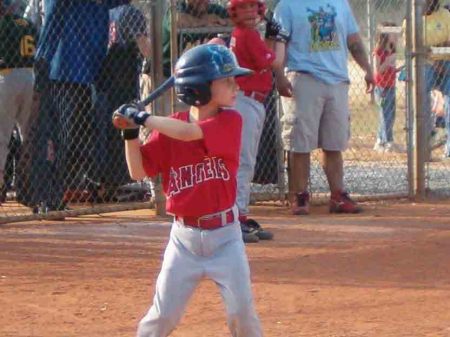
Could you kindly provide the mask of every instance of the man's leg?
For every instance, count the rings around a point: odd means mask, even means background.
[[[344,178],[342,152],[347,149],[350,136],[350,115],[348,103],[348,83],[341,83],[333,85],[327,85],[328,98],[325,104],[319,132],[319,143],[324,152],[324,169],[329,185],[331,193],[330,202],[330,212],[335,213],[359,213],[361,209],[349,196],[344,187],[343,176]]]
[[[289,170],[288,174],[289,194],[289,200],[291,204],[295,204],[297,201],[297,195],[304,192],[308,190],[310,171],[310,153],[298,153],[291,151],[289,153]]]
[[[310,169],[310,152],[318,147],[319,131],[319,127],[322,116],[325,100],[326,88],[324,84],[309,74],[291,72],[288,76],[293,88],[293,99],[283,98],[282,101],[283,111],[282,124],[283,128],[282,135],[285,150],[289,152],[289,166],[288,170],[289,184],[289,200],[292,208],[291,210],[294,215],[304,215],[309,213],[309,197],[308,188]]]
[[[57,142],[58,149],[57,154],[57,162],[59,178],[63,180],[61,185],[64,189],[62,194],[66,196],[61,200],[64,201],[52,206],[57,208],[72,201],[76,201],[81,191],[86,187],[87,183],[85,177],[91,178],[94,174],[95,170],[95,164],[92,159],[94,134],[92,129],[93,123],[92,108],[91,104],[92,100],[91,90],[90,86],[72,83],[57,83],[57,111],[60,124],[59,138]]]
[[[329,184],[330,190],[332,194],[343,190],[344,186],[343,179],[343,162],[342,153],[339,151],[329,151],[323,150],[323,168],[327,178]]]

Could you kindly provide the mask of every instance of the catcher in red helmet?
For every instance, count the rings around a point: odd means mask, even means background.
[[[253,74],[244,78],[237,78],[236,80],[240,88],[236,100],[235,110],[241,114],[243,122],[241,141],[240,163],[237,178],[237,204],[239,212],[239,218],[244,241],[248,243],[263,240],[269,240],[273,238],[273,234],[260,226],[255,220],[248,218],[250,197],[250,185],[253,178],[258,147],[265,118],[265,108],[264,103],[272,88],[272,69],[281,66],[283,59],[282,55],[277,56],[273,50],[274,41],[279,39],[280,33],[280,25],[274,21],[265,19],[266,6],[264,0],[231,0],[227,7],[229,15],[235,26],[231,34],[230,47],[236,56],[239,65],[253,70]],[[264,39],[256,28],[262,20],[266,20],[266,30]],[[212,43],[218,43],[215,39]]]

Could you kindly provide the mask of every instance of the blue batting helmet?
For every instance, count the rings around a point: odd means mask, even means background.
[[[243,76],[252,74],[251,70],[239,66],[233,53],[229,49],[224,46],[213,44],[204,44],[193,48],[184,53],[177,62],[175,68],[175,89],[178,99],[189,105],[198,106],[205,105],[210,101],[211,97],[210,85],[213,80],[229,77]]]

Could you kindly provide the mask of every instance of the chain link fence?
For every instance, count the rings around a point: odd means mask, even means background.
[[[111,122],[111,113],[122,104],[138,99],[140,94],[140,80],[144,60],[150,60],[151,52],[148,21],[149,4],[128,5],[126,1],[64,1],[56,2],[48,8],[43,8],[47,3],[42,1],[14,2],[8,6],[2,6],[2,82],[2,115],[8,123],[3,124],[1,150],[3,174],[1,218],[25,219],[82,214],[124,209],[148,207],[151,194],[151,184],[147,182],[132,182],[128,175],[124,154],[124,144]],[[34,62],[34,82],[32,70]]]
[[[366,86],[364,80],[364,74],[360,67],[351,59],[349,63],[349,73],[351,84],[349,93],[351,117],[351,140],[349,150],[344,154],[345,170],[345,185],[355,196],[374,197],[408,195],[408,160],[407,154],[409,146],[407,134],[407,116],[405,88],[405,83],[399,80],[394,74],[393,83],[386,84],[385,88],[377,87],[372,95],[366,93]],[[384,48],[383,37],[387,38],[395,56],[393,62],[397,68],[405,64],[405,58],[401,31],[395,31],[388,33],[383,30],[386,26],[401,27],[406,15],[406,1],[385,0],[373,1],[361,1],[355,0],[350,2],[368,52],[373,71],[377,73],[376,64],[380,54],[376,52]],[[326,186],[324,178],[321,178],[321,189]]]
[[[449,135],[450,127],[450,25],[450,2],[441,0],[439,7],[438,2],[426,10],[423,22],[424,30],[423,42],[425,49],[426,57],[423,71],[425,76],[424,94],[426,107],[424,112],[426,124],[425,139],[429,145],[425,156],[426,164],[426,179],[425,186],[429,193],[441,197],[450,195],[450,139]]]
[[[159,71],[163,79],[168,77],[178,56],[187,49],[222,34],[229,35],[233,26],[227,16],[225,1],[205,2],[207,15],[196,16],[184,1],[141,0],[122,6],[120,0],[98,2],[86,0],[70,2],[44,10],[41,0],[30,0],[2,10],[0,38],[0,81],[2,113],[0,164],[3,170],[0,212],[0,222],[47,218],[152,207],[155,194],[152,181],[132,182],[127,172],[122,141],[111,123],[111,112],[123,103],[146,97],[156,84],[155,75]],[[398,197],[412,195],[414,181],[414,119],[411,47],[405,47],[405,21],[412,2],[396,0],[350,0],[373,66],[377,66],[378,49],[386,47],[386,34],[389,35],[389,46],[395,55],[394,63],[398,71],[390,90],[378,90],[372,95],[365,93],[364,75],[353,60],[349,58],[351,126],[352,137],[349,150],[345,152],[345,185],[359,199]],[[447,165],[450,148],[447,144],[447,131],[450,127],[449,114],[450,66],[445,41],[428,41],[426,37],[437,36],[432,28],[427,28],[425,40],[429,50],[426,68],[427,86],[421,89],[427,106],[428,154],[425,178],[426,187],[440,195],[448,195],[450,191],[450,172]],[[253,201],[284,200],[287,186],[286,162],[280,135],[280,100],[275,89],[265,102],[266,115],[252,188]],[[314,151],[312,159],[310,187],[315,200],[326,200],[328,189],[319,158],[320,151]],[[147,111],[164,114],[184,107],[168,92],[158,105],[148,106]],[[154,58],[155,50],[161,50],[162,59]],[[268,10],[273,10],[276,0],[267,3]],[[442,17],[427,19],[437,23]],[[383,133],[388,128],[392,136]],[[390,121],[386,128],[386,115]]]

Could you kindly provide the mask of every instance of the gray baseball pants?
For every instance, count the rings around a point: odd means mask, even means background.
[[[266,112],[263,104],[252,98],[246,96],[239,90],[236,100],[235,109],[241,114],[243,123],[242,128],[241,142],[240,161],[237,177],[237,197],[236,201],[240,215],[246,215],[250,212],[248,208],[250,201],[251,184],[254,174],[257,154],[260,140],[264,124],[265,116]]]
[[[202,230],[186,226],[174,220],[169,242],[165,251],[162,267],[156,283],[156,290],[153,300],[153,305],[139,323],[137,337],[167,337],[173,331],[181,318],[187,303],[199,282],[204,278],[212,279],[219,288],[226,307],[228,326],[233,337],[263,337],[261,327],[253,303],[249,266],[239,224],[236,222],[214,230]]]

